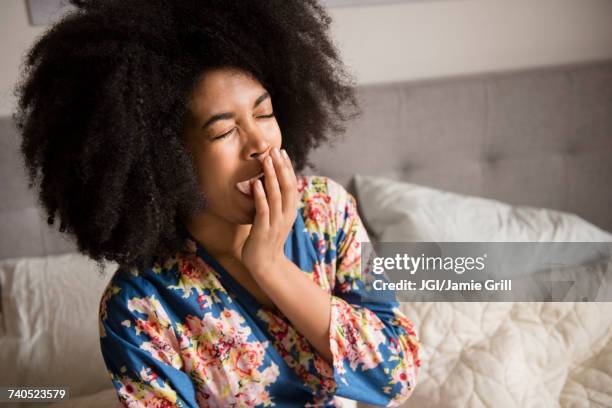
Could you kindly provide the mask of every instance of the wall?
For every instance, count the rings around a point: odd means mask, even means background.
[[[536,67],[612,59],[612,0],[448,0],[444,1],[414,1],[403,4],[332,8],[333,32],[344,57],[361,83],[374,83],[442,77],[496,71],[505,71]]]
[[[9,115],[12,110],[14,103],[14,99],[12,95],[14,85],[18,80],[19,65],[23,56],[36,37],[44,31],[45,27],[35,27],[29,25],[26,3],[24,0],[2,0],[0,3],[0,116]]]
[[[329,9],[333,20],[332,33],[345,61],[361,84],[443,77],[491,71],[502,71],[533,67],[612,59],[612,0],[440,0],[435,1],[414,1],[403,4],[390,4],[375,6],[341,7]],[[25,0],[2,0],[0,7],[0,115],[9,115],[13,108],[12,89],[18,77],[18,65],[27,48],[45,28],[29,26]]]

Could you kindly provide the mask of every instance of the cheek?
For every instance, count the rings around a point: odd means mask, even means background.
[[[272,124],[273,130],[275,137],[281,138],[281,135],[280,126],[278,126],[278,122],[275,120]]]
[[[272,136],[272,143],[276,145],[276,146],[280,146],[282,141],[282,136],[280,128],[275,120],[274,122],[271,126],[270,133]]]
[[[201,161],[198,167],[198,175],[201,188],[212,196],[222,193],[227,190],[230,183],[229,182],[235,174],[232,167],[232,161],[226,158],[216,157],[213,156]]]

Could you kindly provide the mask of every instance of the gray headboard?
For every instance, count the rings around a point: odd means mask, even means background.
[[[572,212],[608,231],[612,231],[612,61],[598,63],[474,76],[423,82],[394,83],[360,88],[360,98],[364,114],[347,126],[347,137],[333,147],[320,148],[313,155],[314,173],[328,175],[351,189],[349,183],[354,173],[385,176],[400,180],[460,193],[481,196],[519,205],[543,207]]]
[[[351,189],[350,180],[354,173],[386,176],[446,190],[496,199],[509,203],[551,208],[575,213],[602,228],[612,231],[612,61],[599,63],[427,81],[363,86],[358,89],[364,115],[348,124],[346,136],[332,147],[326,146],[313,152],[312,159],[317,168],[305,172],[329,176]],[[75,244],[62,237],[56,227],[50,230],[27,187],[17,152],[19,140],[9,118],[0,118],[0,192],[0,259],[71,252],[76,250]]]

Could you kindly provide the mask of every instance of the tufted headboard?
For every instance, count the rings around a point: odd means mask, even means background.
[[[354,173],[387,176],[445,190],[497,199],[509,203],[551,208],[575,213],[602,228],[612,232],[612,61],[582,65],[537,69],[518,72],[479,75],[431,81],[409,82],[362,86],[358,89],[363,115],[348,124],[346,136],[331,147],[325,145],[312,153],[312,161],[317,167],[304,171],[328,176],[352,189],[350,183]],[[76,251],[76,245],[48,226],[27,186],[17,151],[19,139],[9,118],[0,118],[0,192],[0,259],[63,253]]]
[[[309,172],[329,176],[353,190],[350,182],[354,173],[383,176],[454,192],[490,198],[513,204],[543,207],[572,212],[608,231],[612,231],[612,61],[597,63],[474,76],[423,82],[395,83],[358,88],[364,115],[348,124],[346,137],[334,146],[319,148],[312,156],[316,168]]]

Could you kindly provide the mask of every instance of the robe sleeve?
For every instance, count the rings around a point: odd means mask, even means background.
[[[336,234],[330,240],[330,249],[335,252],[335,283],[332,293],[330,336],[330,346],[333,356],[333,376],[336,383],[335,395],[382,406],[398,406],[409,398],[415,387],[420,367],[419,353],[420,345],[413,323],[402,313],[394,294],[382,300],[366,301],[365,283],[361,271],[361,251],[363,242],[370,242],[367,233],[361,222],[354,197],[336,182],[328,179],[328,192],[334,213],[332,222],[335,226]]]
[[[194,385],[187,374],[181,370],[182,364],[178,342],[170,319],[153,286],[139,278],[136,284],[120,279],[115,276],[108,285],[100,303],[99,316],[100,346],[103,358],[120,403],[125,407],[197,407]]]

